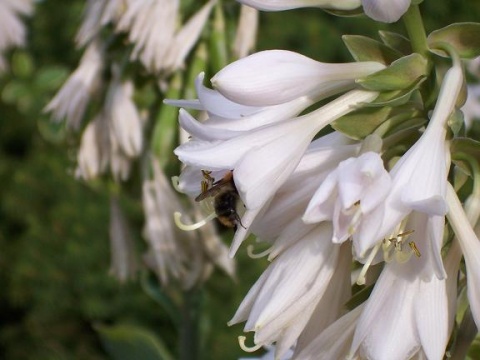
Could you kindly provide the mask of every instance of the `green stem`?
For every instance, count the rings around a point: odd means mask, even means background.
[[[180,360],[197,360],[201,359],[200,342],[200,316],[202,304],[202,296],[201,289],[192,288],[194,289],[184,291],[183,294],[184,301],[182,309],[182,320],[181,318],[182,325],[180,330],[179,343]]]
[[[428,49],[427,38],[422,19],[418,5],[411,5],[409,9],[403,16],[403,21],[407,31],[409,37],[411,42],[413,52],[418,53],[427,58],[428,58]]]

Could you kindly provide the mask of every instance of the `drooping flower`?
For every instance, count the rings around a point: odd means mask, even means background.
[[[354,245],[359,256],[363,256],[367,250],[384,239],[415,229],[405,229],[401,222],[414,211],[428,215],[427,222],[432,229],[439,229],[436,218],[445,216],[448,210],[446,202],[447,172],[450,165],[446,135],[446,123],[454,108],[463,80],[463,75],[461,67],[458,63],[448,70],[443,81],[437,103],[428,126],[420,138],[401,158],[395,165],[391,171],[392,185],[390,192],[383,203],[364,217],[353,235]],[[421,246],[430,250],[430,254],[435,257],[430,271],[442,279],[445,275],[440,254],[441,242],[436,240],[429,243],[425,243]],[[443,230],[430,232],[434,238],[442,238]]]
[[[123,0],[88,0],[84,11],[82,23],[75,37],[77,47],[83,47],[92,41],[98,34],[102,28],[110,23],[115,23],[124,9],[125,3]]]
[[[133,241],[128,224],[121,208],[117,197],[112,196],[110,203],[110,226],[109,233],[110,239],[111,259],[110,274],[116,278],[121,283],[133,278],[137,269],[137,265]]]
[[[419,352],[423,352],[428,359],[443,359],[449,336],[449,318],[446,280],[435,277],[424,280],[419,274],[425,272],[424,267],[429,265],[422,257],[413,257],[409,260],[408,265],[397,262],[387,263],[375,285],[374,290],[367,301],[356,328],[351,350],[352,355],[357,354],[368,359],[377,360],[385,359],[400,360],[409,359]],[[398,341],[396,334],[401,334],[402,341]]]
[[[26,33],[26,29],[21,19],[21,16],[27,16],[32,14],[33,10],[33,0],[1,0],[0,3],[0,72],[6,70],[7,64],[3,57],[4,51],[14,47],[22,47],[25,45]]]
[[[199,37],[210,12],[214,4],[213,0],[204,5],[181,29],[177,31],[179,0],[156,0],[152,1],[141,0],[139,1],[129,1],[126,10],[119,19],[116,29],[122,32],[128,32],[129,40],[135,44],[132,54],[132,59],[139,59],[151,72],[171,72],[177,69],[182,65],[185,58]]]
[[[244,331],[255,331],[254,341],[258,346],[276,342],[277,356],[281,357],[295,342],[305,327],[328,286],[335,286],[329,283],[335,271],[342,272],[350,283],[349,266],[348,260],[346,269],[338,269],[340,247],[331,243],[330,239],[332,229],[330,224],[324,223],[318,225],[307,226],[307,233],[299,233],[299,239],[279,254],[251,289],[238,309],[230,324],[236,323],[247,320]],[[345,253],[350,256],[349,248]]]
[[[91,98],[97,91],[101,83],[101,73],[103,69],[103,51],[100,44],[96,42],[92,42],[87,48],[82,58],[78,67],[70,76],[62,87],[51,101],[47,105],[44,112],[52,112],[53,117],[57,122],[66,119],[67,126],[73,129],[78,129],[82,120],[87,106]]]

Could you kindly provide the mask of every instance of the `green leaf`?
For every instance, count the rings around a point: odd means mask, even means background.
[[[472,176],[472,171],[480,165],[480,142],[469,138],[465,138],[456,138],[451,141],[451,146],[450,148],[452,156],[452,161],[464,171],[469,175]]]
[[[455,137],[459,135],[462,130],[464,130],[464,119],[463,112],[458,109],[456,109],[450,116],[447,122],[448,127],[449,126],[453,133]]]
[[[393,49],[405,55],[411,54],[412,50],[410,42],[407,38],[400,34],[392,32],[381,30],[379,33],[380,37],[384,44]]]
[[[18,51],[13,54],[12,59],[12,71],[14,75],[20,78],[27,78],[31,76],[34,70],[34,66],[33,61],[30,55],[22,51]]]
[[[174,358],[170,353],[164,343],[152,332],[146,329],[137,326],[129,325],[117,325],[113,326],[97,325],[94,327],[100,336],[103,345],[108,354],[115,360],[131,360],[135,359],[150,360],[174,360]]]
[[[173,302],[171,297],[164,290],[156,277],[151,273],[146,271],[141,274],[141,285],[144,292],[148,295],[160,305],[170,317],[172,321],[179,330],[180,328],[181,316],[180,311],[177,305]]]
[[[480,55],[480,23],[455,23],[438,30],[432,32],[428,37],[428,44],[432,51],[437,54],[444,57],[449,57],[449,55],[442,50],[436,49],[436,44],[445,43],[453,47],[461,58],[470,59],[474,58]]]
[[[358,306],[360,305],[368,299],[370,295],[373,290],[374,284],[372,284],[364,287],[353,295],[351,299],[346,303],[344,307],[349,310],[353,310],[354,309]]]
[[[38,87],[40,89],[44,91],[50,91],[57,90],[67,78],[69,73],[65,67],[48,67],[40,69],[35,78],[35,83]]]
[[[219,71],[228,64],[228,59],[225,18],[222,7],[219,1],[215,6],[215,10],[213,24],[213,29],[212,33],[210,37],[209,50],[209,57],[212,69],[214,73]]]
[[[367,107],[395,106],[399,106],[405,104],[410,101],[413,95],[415,95],[418,88],[426,79],[424,76],[416,81],[413,85],[406,89],[400,90],[387,91],[383,92],[372,102],[364,105]]]
[[[418,128],[426,123],[426,119],[421,118],[421,112],[411,107],[405,106],[407,107],[396,108],[392,115],[377,128],[375,132],[383,138],[384,137],[392,135],[394,133],[412,128]]]
[[[6,103],[10,104],[14,104],[22,98],[26,97],[30,97],[31,93],[30,89],[24,83],[17,81],[10,81],[4,88],[2,92],[2,100]]]
[[[334,129],[341,132],[352,139],[360,140],[371,134],[379,125],[387,119],[392,109],[389,107],[382,107],[378,108],[363,108],[348,114],[340,118],[331,124]]]
[[[376,61],[388,65],[394,61],[402,57],[402,54],[380,42],[379,42],[368,37],[357,35],[344,35],[342,38],[349,51],[354,59],[359,62],[362,61]]]
[[[417,82],[419,78],[427,75],[428,69],[428,62],[424,57],[415,53],[401,58],[395,61],[387,68],[357,80],[356,82],[366,89],[374,91],[387,91],[407,89]]]
[[[162,166],[163,166],[174,158],[173,149],[178,143],[177,135],[178,133],[178,123],[177,125],[178,108],[166,104],[162,104],[158,113],[154,126],[151,145],[153,153],[159,158]],[[177,72],[172,78],[166,97],[168,99],[178,99],[180,96],[182,85],[182,72]]]

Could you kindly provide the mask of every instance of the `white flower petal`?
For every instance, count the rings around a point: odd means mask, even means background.
[[[448,300],[446,290],[446,281],[434,278],[429,282],[425,282],[421,281],[417,297],[414,302],[414,317],[420,340],[423,349],[428,359],[436,359],[440,360],[444,358],[445,352],[449,337]]]
[[[400,19],[400,18],[408,9],[410,5],[411,0],[362,0],[363,8],[366,15],[375,20],[388,23],[394,22]]]

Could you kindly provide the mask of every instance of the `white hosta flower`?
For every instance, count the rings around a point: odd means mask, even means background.
[[[75,40],[78,47],[86,46],[99,32],[101,28],[112,22],[116,22],[118,19],[125,5],[123,0],[88,0],[87,4],[84,11],[83,20],[79,30],[78,31]]]
[[[365,76],[383,69],[385,65],[375,62],[360,62],[340,64],[329,64],[319,62],[294,52],[282,50],[266,50],[236,61],[218,72],[211,80],[214,87],[223,95],[236,103],[254,106],[264,106],[281,104],[303,96],[317,97],[326,87],[330,92],[332,86],[336,85],[345,90],[345,81],[349,81],[352,88],[355,79]]]
[[[367,152],[356,158],[350,158],[340,163],[335,171],[331,172],[313,196],[303,218],[305,222],[311,223],[329,220],[333,221],[334,229],[333,242],[340,243],[346,240],[355,232],[358,224],[361,220],[363,215],[367,214],[377,207],[383,201],[390,191],[391,183],[390,176],[383,166],[383,161],[377,152]]]
[[[371,18],[377,21],[388,23],[395,22],[407,11],[410,5],[411,0],[362,0],[362,3],[365,14]]]
[[[100,113],[89,123],[83,132],[77,158],[78,165],[76,171],[76,177],[82,178],[86,180],[91,180],[97,177],[101,174],[105,172],[109,161],[110,153],[110,144],[108,124],[106,119],[103,113]]]
[[[0,54],[4,51],[12,47],[21,47],[25,45],[26,29],[20,17],[23,15],[30,15],[33,11],[33,0],[0,0]]]
[[[233,47],[233,52],[236,58],[242,58],[248,55],[254,48],[256,40],[258,25],[259,14],[257,10],[248,6],[241,5],[239,21]]]
[[[358,255],[363,256],[368,249],[384,239],[415,229],[405,229],[400,223],[413,211],[425,214],[431,217],[447,215],[448,207],[445,200],[447,183],[447,172],[450,165],[448,147],[446,140],[446,123],[453,110],[463,82],[463,74],[460,66],[454,66],[448,71],[442,84],[438,100],[430,122],[422,136],[402,157],[395,165],[390,173],[392,180],[391,190],[384,203],[363,217],[362,221],[353,237]],[[440,279],[444,276],[443,267],[438,247],[433,255],[437,257],[433,270]],[[431,245],[424,243],[423,247],[430,249],[432,245],[441,247],[441,242],[434,241]],[[443,231],[433,233],[434,237],[442,238]]]
[[[133,158],[139,155],[142,149],[143,143],[143,122],[134,103],[132,98],[134,89],[131,81],[127,81],[122,84],[118,79],[113,81],[110,87],[107,98],[106,108],[112,133],[115,138],[117,143],[120,148],[128,157]]]
[[[90,99],[95,93],[101,82],[101,74],[103,67],[103,51],[98,43],[94,42],[89,45],[84,54],[77,69],[73,72],[59,91],[46,107],[44,111],[51,112],[53,117],[56,121],[60,121],[66,117],[67,126],[74,129],[78,129]]]
[[[113,196],[110,201],[110,228],[109,233],[110,237],[111,259],[110,274],[112,275],[122,283],[134,277],[137,269],[133,239],[131,235],[129,227],[121,208],[117,197]]]
[[[246,234],[247,230],[255,216],[276,191],[292,173],[313,138],[322,128],[338,118],[352,111],[363,104],[374,100],[378,94],[373,92],[354,90],[334,100],[328,104],[306,115],[293,119],[289,119],[243,133],[238,136],[224,141],[218,140],[211,141],[193,140],[176,148],[175,153],[183,163],[198,168],[208,170],[233,170],[233,175],[236,187],[246,207],[246,212],[242,220],[243,227],[238,229],[232,248],[234,254]]]
[[[177,25],[179,6],[179,0],[140,0],[134,1],[130,0],[124,13],[119,20],[117,26],[117,31],[127,31],[131,42],[135,44],[132,55],[132,59],[139,59],[149,71],[156,72],[165,71],[170,72],[179,68],[188,53],[198,39],[215,1],[210,1],[205,5],[177,32]]]
[[[359,7],[361,4],[360,0],[236,0],[241,3],[255,8],[260,10],[269,11],[280,11],[305,7],[314,7],[339,10],[351,10]]]
[[[330,240],[332,230],[330,224],[324,223],[318,225],[305,226],[308,230],[307,234],[302,234],[296,242],[277,257],[262,275],[247,295],[229,324],[232,324],[247,320],[244,331],[255,331],[254,342],[258,345],[270,344],[275,341],[277,349],[277,356],[281,357],[295,342],[307,323],[326,290],[335,271],[338,260],[339,246],[332,244]]]
[[[357,325],[351,349],[351,354],[374,360],[390,359],[395,360],[407,360],[420,353],[424,353],[428,359],[443,359],[449,336],[448,302],[446,286],[446,280],[440,280],[434,277],[429,281],[424,281],[418,276],[418,272],[424,267],[424,262],[419,258],[412,258],[407,265],[393,262],[386,265],[377,281],[373,291],[366,303]],[[402,334],[400,342],[397,334]]]

